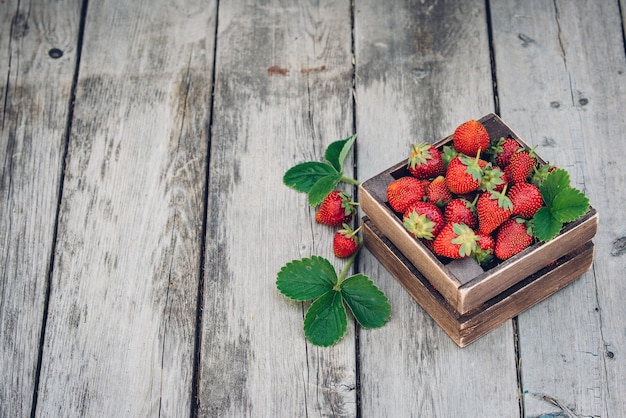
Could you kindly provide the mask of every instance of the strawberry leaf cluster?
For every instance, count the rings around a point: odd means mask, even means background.
[[[285,185],[298,191],[308,194],[308,201],[311,206],[319,205],[328,194],[342,181],[354,184],[359,183],[352,179],[344,176],[343,169],[343,163],[356,138],[356,134],[345,139],[333,142],[325,149],[325,162],[311,161],[303,162],[291,168],[284,174],[283,181]]]
[[[390,315],[390,306],[387,298],[366,275],[360,274],[345,277],[348,270],[354,259],[353,255],[338,277],[330,261],[322,257],[315,256],[289,262],[280,270],[277,276],[276,286],[281,293],[292,300],[303,302],[312,301],[306,313],[304,320],[304,329],[305,337],[315,345],[326,347],[336,344],[347,332],[347,306],[354,317],[363,328],[370,329],[381,327],[386,323]]]
[[[560,169],[555,169],[548,174],[539,188],[545,205],[539,209],[533,218],[535,236],[542,241],[549,241],[558,235],[564,223],[575,221],[587,212],[589,208],[589,200],[581,191],[570,186],[570,179],[569,174],[566,170]]]
[[[282,183],[295,190],[307,194],[309,204],[317,207],[315,218],[318,223],[333,227],[342,226],[335,234],[333,240],[333,251],[336,257],[348,259],[339,276],[328,259],[318,256],[288,262],[277,274],[276,287],[287,298],[301,302],[311,302],[304,319],[304,333],[306,338],[315,345],[326,347],[336,344],[347,332],[347,309],[351,312],[356,321],[366,330],[383,326],[389,319],[391,310],[388,299],[369,277],[363,274],[347,275],[362,245],[362,240],[358,235],[360,228],[352,229],[349,224],[356,212],[357,202],[352,201],[350,195],[336,188],[341,181],[358,186],[358,181],[345,176],[343,170],[344,162],[356,138],[355,134],[349,138],[331,143],[326,149],[324,162],[311,161],[298,164],[286,171]]]

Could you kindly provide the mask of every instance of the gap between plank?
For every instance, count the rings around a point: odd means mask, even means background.
[[[88,5],[88,0],[82,0],[76,48],[76,59],[70,92],[70,97],[68,105],[68,112],[66,124],[66,128],[63,135],[63,154],[61,162],[60,179],[57,193],[58,197],[56,207],[54,227],[52,237],[52,247],[49,259],[48,270],[46,276],[46,281],[42,324],[40,332],[38,354],[34,380],[33,393],[31,408],[31,418],[35,418],[38,401],[38,397],[45,339],[50,300],[55,257],[59,227],[61,206],[69,146],[70,137],[72,128],[76,95],[86,21]]]
[[[350,0],[351,45],[352,75],[352,125],[352,133],[357,135],[357,109],[356,86],[357,79],[356,74],[356,56],[355,33],[355,0]],[[359,326],[356,320],[354,322],[354,332],[355,338],[354,342],[355,358],[355,384],[356,418],[362,418],[361,389],[361,372]],[[353,178],[358,179],[357,141],[354,141],[352,150],[353,162]],[[361,273],[360,254],[357,254],[353,269],[355,274]],[[358,187],[354,185],[353,190],[354,201],[359,202],[358,191]],[[361,221],[357,219],[357,224]]]
[[[494,103],[494,113],[501,117],[497,77],[497,73],[495,52],[493,34],[493,27],[490,4],[490,0],[485,0],[485,10],[488,35],[488,42],[491,70],[492,84]],[[519,326],[518,317],[516,316],[512,319],[514,352],[515,360],[516,376],[518,392],[518,405],[520,417],[525,417],[525,412],[523,386],[521,368],[521,360],[519,330]]]
[[[213,53],[211,79],[211,92],[209,102],[209,108],[210,112],[207,130],[207,139],[208,143],[205,164],[205,181],[203,195],[204,208],[202,217],[200,259],[198,268],[199,272],[196,307],[196,320],[194,346],[194,351],[190,410],[190,418],[198,417],[199,405],[198,393],[199,391],[203,317],[203,302],[205,283],[204,265],[206,260],[206,248],[208,217],[208,207],[211,151],[214,105],[217,53],[220,1],[216,0]]]

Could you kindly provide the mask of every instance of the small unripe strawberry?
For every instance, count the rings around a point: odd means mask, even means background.
[[[352,201],[350,196],[343,192],[338,190],[334,190],[327,195],[322,202],[317,210],[315,218],[316,222],[332,226],[338,226],[350,222],[353,216],[356,212],[356,207],[358,203]]]

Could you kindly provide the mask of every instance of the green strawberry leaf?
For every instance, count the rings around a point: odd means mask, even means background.
[[[347,330],[347,316],[341,293],[331,289],[322,295],[312,303],[306,313],[304,321],[304,332],[306,337],[312,344],[324,347],[331,346],[340,340],[345,334]]]
[[[559,192],[570,188],[570,177],[568,172],[563,169],[556,169],[548,174],[539,188],[546,206],[551,207],[555,197]]]
[[[357,274],[344,280],[341,286],[341,292],[354,317],[363,328],[369,329],[381,327],[386,323],[390,316],[390,305],[388,299],[382,291],[366,276],[362,274]]]
[[[308,201],[309,205],[314,206],[319,205],[330,192],[334,190],[338,183],[342,180],[343,176],[340,172],[335,172],[335,173],[319,178],[315,184],[311,187],[308,193]]]
[[[557,220],[564,223],[575,221],[587,212],[589,208],[589,200],[580,190],[573,188],[567,188],[569,189],[564,189],[555,195],[551,205],[552,216]]]
[[[345,139],[333,142],[327,148],[325,152],[325,158],[337,171],[342,172],[343,170],[343,163],[349,151],[353,144],[356,139],[356,135],[353,135]]]
[[[282,267],[277,276],[276,285],[279,291],[288,298],[298,301],[307,301],[318,297],[332,289],[337,282],[337,277],[336,272],[332,264],[325,258],[318,256],[313,256],[310,258],[306,258],[299,260],[293,260]]]
[[[308,193],[315,184],[322,178],[330,176],[337,176],[341,174],[331,165],[327,163],[311,161],[298,164],[290,168],[283,176],[283,183],[287,186],[294,189],[299,192]]]
[[[557,236],[561,229],[563,224],[554,217],[549,207],[541,207],[534,216],[533,219],[534,234],[537,239],[541,241],[548,241]]]

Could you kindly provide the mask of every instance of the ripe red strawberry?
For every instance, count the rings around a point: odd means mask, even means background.
[[[428,240],[432,240],[441,230],[444,224],[443,215],[437,206],[428,202],[416,202],[411,205],[403,215],[403,222],[404,226],[410,234],[417,238],[422,238]]]
[[[461,195],[469,193],[478,189],[480,185],[483,175],[483,169],[487,164],[487,162],[478,158],[471,158],[465,155],[460,155],[451,160],[446,173],[446,183],[450,191]]]
[[[435,239],[433,246],[434,251],[438,255],[449,258],[460,258],[469,256],[476,251],[478,238],[472,229],[465,224],[457,223],[447,223]]]
[[[535,214],[543,205],[543,199],[539,188],[533,184],[529,183],[515,183],[509,191],[508,196],[511,201],[513,206],[512,215],[517,215],[527,219],[532,218]]]
[[[511,155],[517,151],[521,146],[517,141],[512,138],[508,137],[506,138],[502,137],[495,145],[492,150],[493,158],[494,163],[501,167],[505,167],[509,164]]]
[[[445,178],[444,176],[438,176],[429,183],[426,193],[427,201],[441,207],[443,206],[453,198],[451,191],[448,189]]]
[[[493,255],[495,248],[495,241],[491,234],[485,234],[478,231],[474,231],[478,238],[477,242],[478,246],[472,255],[472,256],[479,264],[484,265],[491,261],[493,259]]]
[[[416,201],[420,201],[424,198],[425,192],[423,181],[412,176],[406,176],[392,181],[387,188],[387,199],[389,204],[393,210],[399,213],[404,213],[409,206]]]
[[[333,253],[339,258],[345,258],[349,257],[353,254],[360,248],[361,242],[357,235],[360,227],[354,230],[347,224],[343,224],[343,229],[337,231],[334,236],[333,243]]]
[[[487,151],[490,141],[488,132],[482,124],[475,120],[470,120],[463,123],[456,128],[453,135],[453,140],[454,148],[459,152],[475,158],[481,151],[483,152]]]
[[[521,218],[515,217],[504,222],[499,229],[496,238],[495,253],[496,257],[502,260],[505,260],[520,252],[526,248],[533,242],[532,231],[527,221]]]
[[[524,149],[521,149],[512,154],[510,159],[510,163],[505,167],[505,171],[510,179],[511,183],[522,183],[526,182],[528,177],[532,173],[537,162],[533,151],[529,151]]]
[[[334,190],[327,195],[322,202],[317,210],[315,218],[316,222],[332,226],[338,226],[350,222],[353,216],[356,212],[356,207],[358,203],[352,201],[350,196],[339,190]]]
[[[490,234],[492,232],[500,225],[511,216],[512,204],[510,200],[506,195],[506,186],[502,192],[491,191],[487,191],[481,194],[478,199],[476,205],[477,213],[479,224],[479,231],[486,234]]]
[[[421,179],[426,179],[435,177],[444,173],[445,170],[440,151],[431,144],[422,141],[421,143],[412,145],[412,148],[408,160],[408,168],[412,175]]]
[[[463,223],[473,229],[475,229],[478,223],[478,220],[476,215],[475,204],[464,198],[455,198],[446,205],[444,212],[444,219],[446,223]]]

